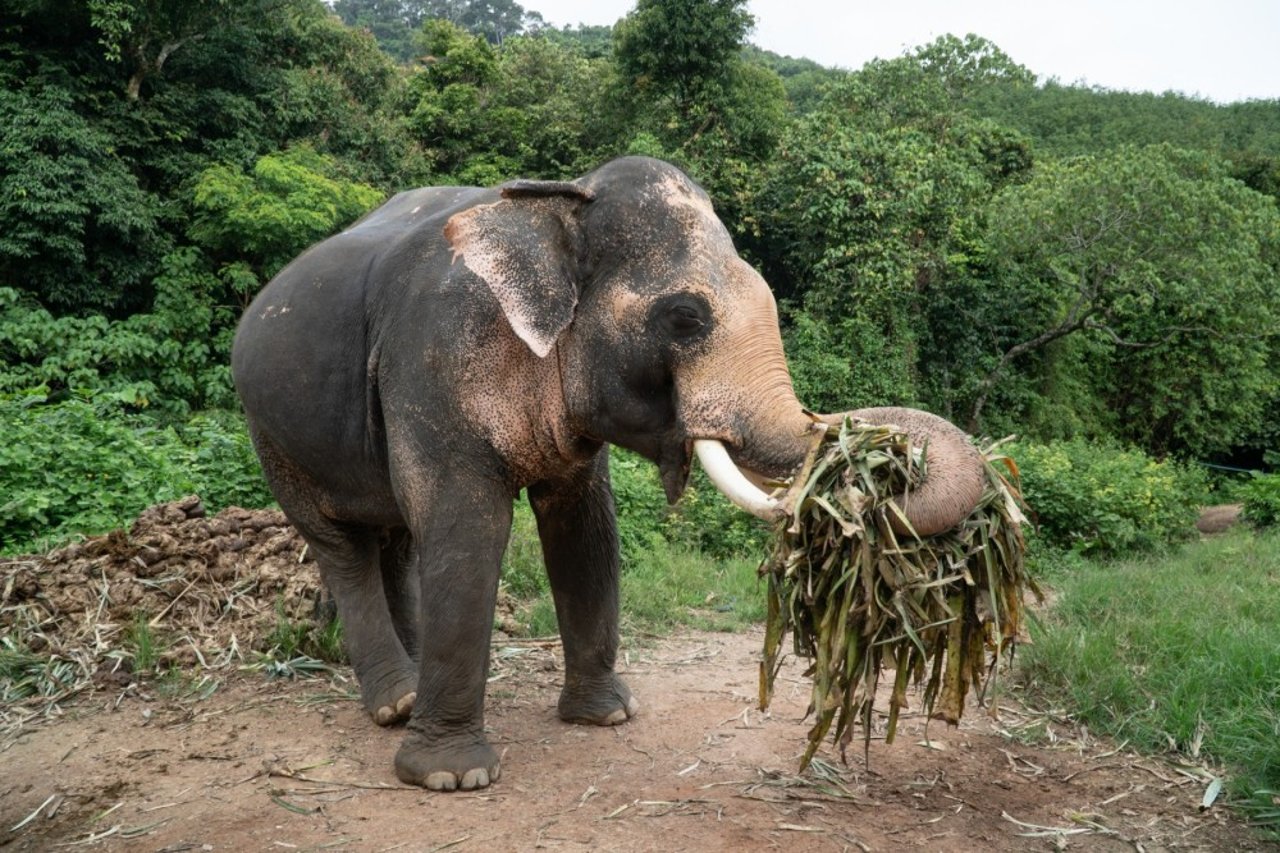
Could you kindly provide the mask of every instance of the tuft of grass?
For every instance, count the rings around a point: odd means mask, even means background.
[[[344,663],[346,659],[342,643],[342,625],[335,614],[322,623],[309,620],[293,620],[285,613],[283,600],[278,598],[275,606],[276,622],[272,632],[264,639],[265,656],[268,660],[283,664],[299,660],[314,660],[317,664],[328,663]]]
[[[132,622],[125,629],[124,634],[125,646],[132,659],[133,671],[139,673],[153,672],[158,662],[161,650],[158,639],[150,624],[147,613],[136,613]]]
[[[1034,642],[1020,658],[1020,671],[1028,686],[1054,703],[1067,704],[1091,728],[1155,753],[1171,749],[1195,757],[1208,757],[1232,769],[1234,795],[1271,802],[1261,794],[1280,789],[1280,579],[1280,538],[1237,530],[1168,555],[1110,563],[1079,561],[1053,579],[1058,601],[1045,619],[1033,625]]]

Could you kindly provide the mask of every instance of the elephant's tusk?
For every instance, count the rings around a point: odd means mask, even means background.
[[[721,492],[736,506],[766,521],[773,521],[785,514],[779,502],[766,494],[751,482],[733,462],[723,444],[718,441],[707,439],[700,439],[693,442],[695,453],[707,475]]]

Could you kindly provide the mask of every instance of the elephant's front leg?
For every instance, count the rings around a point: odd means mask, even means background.
[[[429,521],[410,525],[415,539],[413,558],[420,581],[422,606],[420,674],[416,699],[404,739],[394,761],[400,780],[438,790],[484,788],[500,776],[499,758],[484,735],[484,703],[493,619],[501,560],[511,528],[512,494],[502,486],[472,477],[441,484],[429,508]]]
[[[566,676],[558,707],[559,717],[568,722],[608,725],[624,722],[636,713],[639,706],[627,687],[614,671],[618,642],[619,592],[619,547],[613,498],[609,482],[607,451],[602,450],[591,463],[563,481],[541,483],[528,489],[537,522],[564,648]]]

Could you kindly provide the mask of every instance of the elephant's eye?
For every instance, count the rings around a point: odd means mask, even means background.
[[[705,300],[699,296],[680,294],[661,301],[657,307],[657,318],[660,325],[672,338],[685,339],[695,336],[706,328],[710,321],[710,310]]]

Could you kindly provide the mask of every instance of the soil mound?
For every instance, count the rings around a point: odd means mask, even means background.
[[[1236,503],[1204,507],[1195,525],[1198,531],[1204,534],[1214,534],[1223,532],[1238,523],[1244,505]]]

